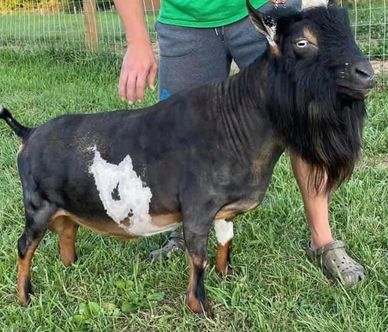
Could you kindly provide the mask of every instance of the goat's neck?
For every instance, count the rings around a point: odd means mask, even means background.
[[[233,114],[240,113],[245,110],[245,115],[248,110],[253,110],[259,108],[265,108],[263,103],[267,98],[267,81],[268,61],[264,55],[262,58],[257,60],[245,69],[241,70],[238,74],[231,76],[226,80],[220,83],[218,89],[219,105],[222,105],[222,111],[227,114]]]
[[[266,112],[268,96],[267,78],[268,64],[267,56],[264,56],[237,74],[229,78],[218,85],[216,101],[217,107],[217,112],[221,118],[222,130],[225,136],[225,141],[231,152],[235,154],[238,159],[244,162],[252,162],[257,156],[257,151],[261,148],[263,141],[273,135],[268,116]]]

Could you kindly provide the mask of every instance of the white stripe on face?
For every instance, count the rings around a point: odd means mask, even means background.
[[[223,220],[216,220],[214,225],[217,241],[219,244],[224,245],[233,238],[234,235],[233,230],[233,223],[229,221]]]

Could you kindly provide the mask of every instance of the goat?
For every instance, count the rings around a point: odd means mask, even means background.
[[[21,139],[22,145],[18,154],[18,167],[22,183],[26,222],[24,231],[18,242],[18,296],[21,304],[27,304],[31,293],[30,268],[34,252],[48,227],[60,236],[60,258],[66,266],[75,260],[75,242],[77,227],[81,225],[100,233],[125,238],[146,236],[172,229],[183,222],[184,236],[189,258],[190,276],[186,302],[194,313],[209,312],[210,308],[204,289],[204,280],[209,232],[214,222],[218,244],[216,271],[222,274],[230,274],[229,257],[233,234],[232,218],[255,207],[262,201],[278,158],[287,149],[303,158],[312,167],[311,188],[331,190],[350,176],[360,152],[363,123],[366,112],[364,100],[375,84],[375,77],[370,64],[358,48],[352,35],[346,11],[337,7],[330,2],[329,6],[309,7],[285,16],[264,15],[248,5],[249,14],[255,27],[267,37],[269,44],[268,50],[246,69],[222,82],[216,82],[188,91],[183,91],[151,107],[130,112],[125,110],[87,115],[64,115],[35,128],[24,127],[3,107],[0,114]]]

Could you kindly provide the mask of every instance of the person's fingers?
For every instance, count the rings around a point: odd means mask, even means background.
[[[144,96],[144,92],[146,79],[147,73],[146,71],[139,72],[136,78],[136,93],[135,97],[137,102],[141,102],[143,100]]]
[[[128,77],[126,70],[125,72],[122,67],[120,75],[118,88],[119,96],[120,96],[122,100],[127,100],[127,88],[126,90]]]
[[[129,104],[133,104],[135,102],[141,102],[144,96],[146,85],[149,85],[151,89],[153,89],[157,68],[156,61],[152,50],[148,44],[141,44],[139,45],[133,45],[129,46],[123,60],[119,81],[119,95],[122,99],[127,100]]]
[[[153,63],[148,74],[147,81],[148,85],[152,91],[153,90],[155,89],[155,80],[157,73],[157,64],[155,63]]]
[[[127,78],[126,87],[126,99],[131,106],[134,102],[135,98],[136,78],[137,80],[136,72],[132,71],[130,71]]]

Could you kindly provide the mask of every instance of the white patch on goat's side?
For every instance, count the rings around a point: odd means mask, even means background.
[[[152,224],[152,219],[149,213],[149,209],[152,196],[150,188],[145,185],[133,168],[132,160],[128,154],[118,165],[109,163],[102,158],[99,152],[95,147],[90,150],[94,151],[93,163],[88,170],[94,177],[99,196],[108,216],[116,223],[128,233],[135,236],[146,236],[156,234],[173,228],[178,226],[178,224],[168,225],[161,227]]]
[[[224,220],[216,220],[214,225],[217,241],[219,243],[224,246],[228,241],[232,239],[234,235],[233,230],[233,222],[228,221]]]
[[[328,0],[302,0],[302,10],[314,7],[317,7],[322,6],[327,7],[328,5]]]

